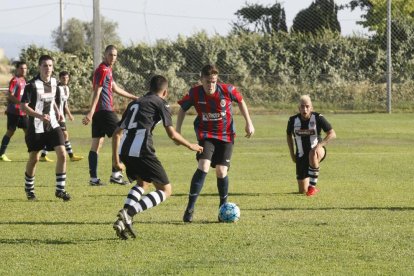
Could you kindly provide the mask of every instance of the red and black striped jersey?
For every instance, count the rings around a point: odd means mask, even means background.
[[[24,77],[19,77],[15,76],[10,80],[9,85],[8,93],[13,96],[20,102],[24,92],[24,89],[26,85],[26,81]],[[20,105],[9,102],[7,108],[7,113],[17,115],[24,116],[27,114],[22,110],[20,109]]]
[[[243,99],[240,93],[233,85],[221,83],[217,83],[216,91],[212,95],[208,95],[204,90],[202,85],[196,86],[190,89],[189,91],[178,103],[185,112],[193,106],[194,106],[197,113],[197,117],[194,121],[194,127],[198,141],[206,139],[215,139],[226,142],[234,142],[235,132],[232,108],[232,102],[240,103]]]
[[[113,84],[112,68],[105,63],[101,63],[96,69],[93,76],[93,88],[94,90],[99,87],[103,87],[99,97],[98,102],[96,106],[95,111],[96,112],[101,110],[114,111],[113,105],[113,101],[112,82]]]

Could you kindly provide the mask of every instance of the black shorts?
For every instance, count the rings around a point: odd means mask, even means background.
[[[161,163],[156,156],[135,157],[127,156],[120,156],[121,160],[124,164],[126,168],[126,172],[127,176],[131,181],[139,178],[145,182],[154,183],[158,184],[165,185],[170,183],[166,173]]]
[[[57,146],[63,146],[65,142],[65,141],[62,129],[59,126],[51,131],[42,133],[39,133],[29,132],[25,138],[27,147],[29,152],[42,150],[45,146],[48,151],[52,151]]]
[[[204,148],[202,153],[196,153],[197,160],[206,159],[211,161],[211,167],[215,168],[217,164],[218,165],[222,165],[226,166],[230,169],[230,164],[233,148],[233,143],[229,142],[224,142],[220,140],[214,139],[204,139],[206,140],[199,141],[199,145]]]
[[[113,133],[118,126],[119,119],[115,113],[115,112],[110,111],[102,110],[101,111],[95,112],[92,119],[92,138],[98,138],[105,137],[106,134],[108,137],[112,137]]]
[[[300,158],[296,157],[296,179],[298,180],[302,180],[309,177],[308,173],[309,169],[309,153],[305,154],[301,157]],[[323,157],[320,162],[321,162],[326,158],[327,152],[326,148],[324,146],[325,152],[325,153]]]
[[[14,114],[7,113],[7,129],[15,131],[17,128],[26,129],[28,128],[28,120],[27,116],[23,116]]]

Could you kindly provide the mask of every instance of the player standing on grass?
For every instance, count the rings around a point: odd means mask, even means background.
[[[26,83],[25,77],[27,73],[27,65],[24,61],[20,61],[15,64],[16,72],[15,76],[10,80],[9,87],[7,94],[8,105],[6,110],[7,118],[7,130],[1,142],[0,153],[0,161],[11,161],[5,154],[7,147],[12,136],[14,135],[16,128],[21,128],[24,132],[26,137],[27,131],[28,120],[26,114],[20,107],[20,101],[23,94]]]
[[[125,201],[124,207],[118,212],[118,218],[113,227],[120,239],[128,239],[128,234],[135,239],[136,235],[132,227],[132,217],[139,213],[156,206],[167,199],[172,194],[172,187],[165,171],[162,165],[156,156],[153,145],[152,132],[158,122],[162,121],[164,127],[168,136],[175,142],[184,146],[193,151],[202,152],[203,148],[196,144],[191,144],[174,129],[169,106],[165,99],[168,95],[168,82],[166,78],[160,75],[155,75],[150,82],[150,91],[144,96],[137,100],[130,103],[123,115],[118,127],[113,134],[113,166],[118,169],[122,169],[121,159],[126,168],[126,173],[129,179],[133,180],[137,180],[137,184],[130,191]],[[144,196],[146,184],[151,182],[155,185],[156,191],[151,192]]]
[[[201,75],[201,85],[191,88],[188,93],[178,102],[181,107],[178,114],[177,121],[177,131],[181,133],[181,127],[187,110],[194,106],[197,112],[197,116],[194,122],[194,127],[199,145],[204,147],[203,153],[197,153],[198,167],[193,176],[191,182],[188,204],[183,217],[183,222],[192,222],[195,204],[200,193],[210,166],[216,169],[217,182],[217,186],[220,198],[220,206],[227,202],[229,181],[227,175],[230,165],[235,135],[235,131],[233,119],[232,102],[236,102],[245,120],[245,127],[246,137],[249,138],[253,135],[255,130],[250,117],[247,106],[238,90],[232,85],[218,82],[218,71],[216,67],[212,65],[207,65],[202,68]]]
[[[326,146],[330,140],[336,138],[336,133],[330,124],[321,113],[313,112],[311,98],[307,95],[302,95],[299,101],[299,113],[289,118],[287,126],[287,142],[292,160],[296,165],[296,176],[300,193],[306,193],[307,196],[313,196],[319,191],[316,187],[320,169],[320,164],[326,156]],[[321,129],[326,133],[325,138],[321,139]],[[294,151],[294,142],[296,146],[296,155]]]
[[[117,128],[118,118],[114,111],[113,100],[113,92],[119,95],[134,100],[139,98],[131,94],[122,89],[113,81],[112,68],[116,61],[117,57],[117,50],[115,46],[109,45],[105,49],[103,62],[95,69],[93,80],[93,93],[91,106],[89,112],[83,119],[83,124],[86,125],[92,121],[92,143],[88,158],[89,164],[90,181],[89,184],[93,186],[97,186],[106,185],[97,177],[98,157],[99,151],[103,144],[105,135],[112,137],[114,130]],[[124,185],[129,183],[123,180],[122,171],[112,167],[112,174],[109,182]]]
[[[56,96],[56,103],[59,109],[59,113],[63,115],[62,119],[59,123],[63,131],[64,136],[65,140],[65,147],[71,161],[80,161],[84,157],[75,155],[73,152],[71,144],[69,140],[69,135],[67,130],[66,121],[66,114],[71,121],[75,120],[70,110],[68,101],[69,97],[69,89],[68,85],[69,81],[69,74],[66,70],[59,73],[59,83],[57,87]],[[43,149],[41,154],[40,161],[47,162],[54,162],[47,157],[47,150]]]
[[[56,170],[56,189],[55,196],[66,201],[70,200],[70,195],[65,191],[66,177],[66,157],[63,132],[58,122],[62,117],[55,102],[57,83],[56,79],[52,77],[53,67],[53,57],[46,55],[42,55],[39,59],[39,74],[26,85],[22,99],[22,106],[29,117],[29,121],[26,139],[29,155],[29,159],[26,166],[25,179],[25,190],[28,200],[36,200],[34,188],[36,165],[39,160],[39,152],[46,146],[49,150],[54,149],[57,157]]]

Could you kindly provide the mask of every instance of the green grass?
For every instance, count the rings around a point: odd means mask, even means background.
[[[210,172],[198,202],[193,224],[185,224],[181,221],[186,202],[190,179],[196,167],[194,154],[182,147],[177,147],[169,140],[160,125],[155,132],[156,149],[173,185],[174,195],[161,205],[137,216],[135,226],[139,233],[137,240],[119,241],[111,228],[116,214],[122,206],[129,187],[110,185],[103,187],[88,187],[88,159],[68,164],[67,188],[73,197],[72,201],[65,203],[54,198],[54,164],[39,163],[36,177],[37,202],[27,202],[24,192],[24,173],[27,154],[22,132],[17,131],[11,142],[6,155],[16,162],[0,163],[0,247],[0,275],[21,275],[25,274],[48,275],[120,275],[153,274],[212,275],[216,274],[287,275],[414,275],[414,204],[413,181],[414,131],[412,114],[362,114],[342,115],[326,114],[337,133],[338,138],[328,146],[328,158],[322,163],[319,183],[320,193],[312,198],[297,194],[294,165],[289,158],[285,131],[288,115],[252,115],[257,132],[250,141],[242,136],[243,121],[237,117],[238,132],[230,172],[230,201],[238,203],[241,210],[241,220],[234,224],[217,224],[218,200],[214,172]],[[90,144],[90,127],[81,126],[79,114],[77,120],[68,124],[74,150],[87,158]],[[98,173],[101,178],[108,180],[111,166],[110,140],[106,140],[100,156]],[[184,135],[194,142],[191,123],[191,115],[185,121]],[[0,125],[5,128],[5,116],[0,116]]]

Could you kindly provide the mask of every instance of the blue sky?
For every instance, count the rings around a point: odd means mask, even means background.
[[[273,5],[276,0],[157,0],[100,0],[101,15],[113,21],[118,23],[118,33],[124,44],[128,45],[139,42],[151,43],[158,39],[176,39],[178,35],[190,35],[203,30],[210,34],[218,33],[223,35],[229,33],[231,21],[236,19],[235,12],[247,3],[256,3],[266,5]],[[59,0],[39,0],[35,1],[29,0],[2,0],[0,11],[0,48],[4,48],[6,55],[10,58],[16,58],[21,49],[32,43],[49,48],[53,48],[51,40],[51,32],[59,26]],[[77,18],[83,21],[92,21],[92,0],[63,0],[64,6],[64,19]],[[338,17],[341,24],[343,35],[366,33],[356,22],[360,19],[361,12],[357,10],[353,12],[347,11],[339,12]],[[287,0],[278,2],[285,8],[288,27],[292,24],[293,19],[298,12],[311,4],[312,0]],[[350,0],[337,0],[336,4],[344,4]]]

